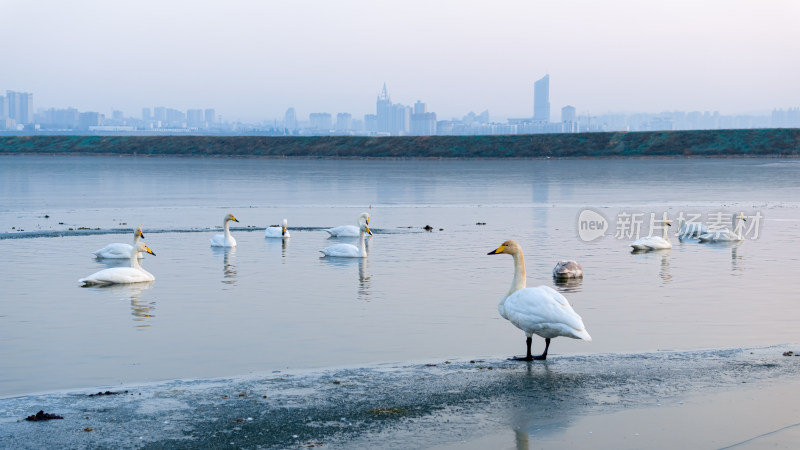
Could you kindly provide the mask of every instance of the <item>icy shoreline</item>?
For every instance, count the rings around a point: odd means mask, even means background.
[[[274,373],[242,378],[173,381],[155,384],[107,387],[82,392],[52,393],[0,399],[0,440],[13,443],[14,448],[85,447],[145,448],[166,446],[174,448],[234,446],[248,448],[294,448],[324,445],[329,448],[356,446],[424,448],[478,438],[506,429],[535,430],[569,427],[569,419],[657,405],[669,400],[702,393],[721,392],[743,384],[797,383],[800,379],[800,357],[783,356],[784,352],[798,349],[788,346],[766,348],[690,351],[619,355],[554,356],[546,362],[523,363],[494,359],[413,364],[386,364],[369,367]],[[24,418],[41,410],[65,417],[61,420],[26,422]],[[89,395],[108,390],[118,395]]]

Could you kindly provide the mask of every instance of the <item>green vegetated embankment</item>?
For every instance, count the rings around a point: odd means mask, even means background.
[[[34,135],[0,136],[0,154],[82,154],[206,156],[337,158],[503,158],[586,157],[591,158],[614,157],[656,157],[679,156],[719,157],[798,156],[800,152],[800,129],[748,129],[744,130],[720,130],[629,132],[487,136],[362,137],[183,136],[82,136]]]

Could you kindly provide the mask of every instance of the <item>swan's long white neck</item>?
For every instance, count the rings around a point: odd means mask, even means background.
[[[224,235],[226,239],[230,237],[231,237],[230,231],[229,228],[229,224],[230,220],[226,218],[224,221],[223,227],[224,229]]]
[[[526,288],[526,272],[523,251],[519,250],[512,254],[514,262],[514,277],[509,291],[506,296],[506,298],[518,290]]]
[[[664,240],[668,240],[669,237],[668,232],[668,226],[665,222],[664,225],[662,227],[662,237]]]
[[[135,269],[143,270],[139,263],[139,255],[140,251],[138,250],[136,245],[134,245],[132,250],[131,253],[131,267]]]
[[[359,244],[358,251],[359,249],[359,254],[362,258],[367,256],[365,244],[365,231],[364,227],[360,227],[360,235]]]
[[[734,232],[739,240],[743,240],[742,230],[744,226],[739,215],[735,215],[732,219],[733,232]]]
[[[133,247],[134,247],[138,244],[140,237],[138,232],[135,232],[134,234]]]

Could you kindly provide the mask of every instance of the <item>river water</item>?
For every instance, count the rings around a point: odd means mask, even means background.
[[[757,347],[799,342],[800,310],[797,306],[800,223],[800,161],[773,159],[529,160],[440,161],[436,160],[359,161],[47,156],[0,156],[0,237],[2,285],[0,299],[0,397],[96,386],[398,362],[421,362],[451,358],[502,357],[525,353],[524,334],[500,317],[495,306],[510,285],[514,266],[507,255],[486,256],[506,239],[518,240],[525,252],[529,286],[544,284],[561,290],[582,317],[594,341],[555,339],[550,348],[550,360],[560,356]],[[91,252],[111,242],[131,242],[133,228],[141,226],[154,256],[144,256],[142,265],[155,276],[155,282],[106,288],[81,288],[78,279],[114,264],[94,259]],[[671,236],[672,250],[631,254],[629,244],[639,235],[660,234],[660,220],[666,212],[676,231],[680,215],[710,224],[728,224],[732,213],[747,216],[743,241],[736,244],[704,244]],[[372,214],[366,260],[323,258],[320,249],[342,240],[330,239],[323,228],[354,223],[363,210]],[[558,259],[577,259],[584,268],[584,279],[563,285],[555,283],[550,272]],[[231,228],[239,246],[226,252],[208,245],[228,212],[240,219]],[[285,241],[264,239],[264,228],[287,218],[292,237]],[[594,240],[585,235],[587,217],[607,228]],[[541,352],[544,340],[534,337],[534,352]]]

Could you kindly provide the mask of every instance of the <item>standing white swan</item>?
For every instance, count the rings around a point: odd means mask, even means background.
[[[355,237],[359,236],[360,232],[360,227],[364,224],[369,225],[370,216],[368,212],[364,212],[359,215],[358,222],[358,226],[352,225],[348,225],[338,226],[333,228],[325,229],[325,231],[329,233],[331,237]]]
[[[131,267],[115,267],[102,270],[79,280],[85,286],[101,286],[115,284],[124,284],[154,281],[154,276],[141,267],[138,260],[138,253],[145,252],[155,256],[155,254],[148,246],[139,241],[132,249],[129,255],[131,262]]]
[[[733,231],[726,228],[717,230],[710,230],[706,233],[699,235],[699,242],[727,242],[742,241],[744,238],[742,234],[743,222],[747,220],[741,212],[732,217],[732,225]]]
[[[662,236],[649,236],[638,239],[629,245],[635,250],[648,250],[671,249],[672,245],[669,239],[669,235],[666,227],[662,227]],[[663,222],[667,226],[672,226],[668,219]]]
[[[277,226],[271,226],[266,228],[265,233],[265,238],[281,238],[285,239],[291,237],[287,229],[287,219],[283,219],[282,224]]]
[[[583,276],[583,272],[582,268],[579,263],[573,260],[562,260],[557,263],[553,270],[553,276],[560,279],[571,278],[579,278]]]
[[[239,222],[234,216],[233,214],[227,214],[224,219],[223,227],[224,229],[224,234],[218,234],[209,240],[212,247],[235,247],[237,244],[235,239],[231,234],[229,228],[229,222],[232,221]]]
[[[332,245],[320,251],[326,256],[337,257],[366,258],[367,254],[365,244],[365,234],[373,235],[368,226],[365,224],[361,224],[359,236],[360,237],[359,246],[357,247],[351,244],[347,244],[345,243]]]
[[[134,232],[133,246],[129,244],[121,243],[113,243],[93,252],[92,253],[99,259],[126,259],[131,257],[131,252],[134,246],[138,243],[140,238],[144,239],[142,228],[138,227]],[[138,254],[138,258],[143,255]]]
[[[708,228],[705,224],[697,222],[692,222],[686,223],[683,218],[679,218],[679,229],[676,235],[680,239],[682,239],[698,237],[703,234],[708,233]]]
[[[509,359],[530,361],[546,359],[551,339],[560,336],[592,341],[580,316],[573,310],[565,297],[548,286],[540,286],[533,288],[526,288],[526,273],[523,253],[521,248],[517,242],[510,240],[505,242],[496,249],[487,254],[492,255],[505,253],[513,256],[515,272],[510,290],[499,302],[498,308],[499,314],[525,333],[527,350],[525,357],[514,357]],[[532,334],[544,337],[546,345],[544,352],[538,356],[532,356],[531,352]]]

